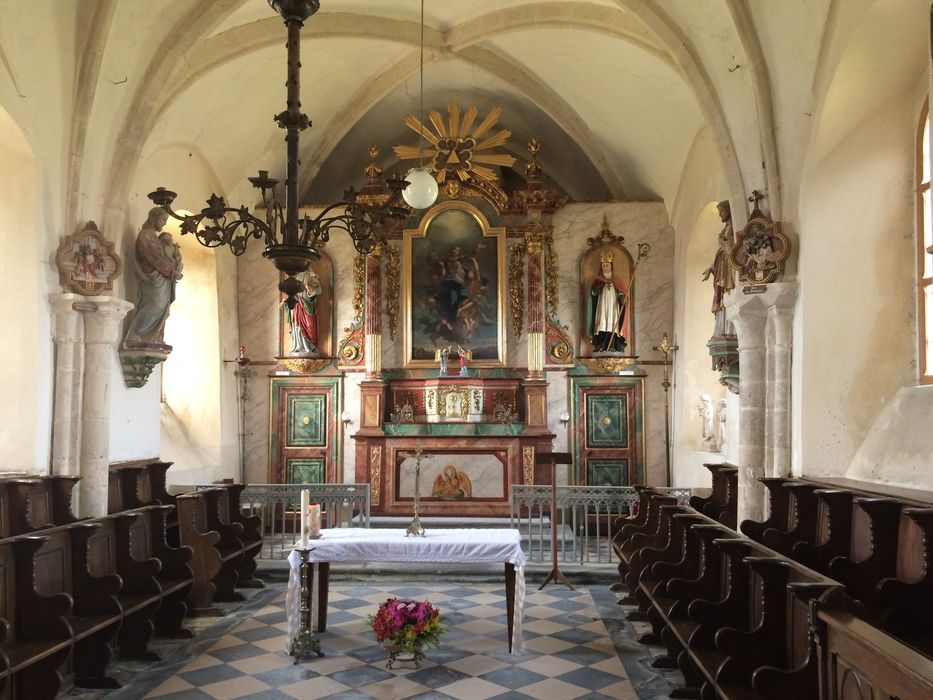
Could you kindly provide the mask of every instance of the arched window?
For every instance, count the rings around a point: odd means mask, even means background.
[[[917,168],[918,195],[917,200],[918,284],[918,329],[919,351],[919,379],[921,384],[933,384],[933,204],[931,200],[930,177],[930,123],[928,101],[924,105],[918,127]]]

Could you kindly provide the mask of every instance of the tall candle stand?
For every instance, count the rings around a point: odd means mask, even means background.
[[[294,657],[294,664],[298,663],[300,659],[311,657],[313,653],[320,657],[324,655],[321,650],[320,641],[312,635],[311,612],[312,608],[311,601],[312,591],[311,578],[313,574],[313,564],[309,559],[311,549],[298,548],[301,560],[299,567],[300,583],[299,610],[299,631],[292,643],[290,655]]]
[[[414,453],[415,459],[414,516],[413,520],[406,530],[406,537],[410,535],[421,536],[425,536],[425,531],[420,520],[420,481],[421,463],[423,456],[420,441],[416,443],[416,448]]]
[[[672,479],[671,452],[671,433],[669,399],[669,389],[671,385],[669,378],[669,369],[671,365],[671,357],[679,347],[670,343],[667,333],[664,333],[659,345],[652,348],[652,349],[663,354],[663,374],[662,387],[664,391],[665,439],[665,454],[666,460],[667,482],[668,486],[673,486]]]

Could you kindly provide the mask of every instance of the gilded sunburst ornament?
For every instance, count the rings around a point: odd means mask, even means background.
[[[512,155],[491,152],[506,143],[512,132],[503,128],[490,136],[486,136],[498,123],[502,110],[498,107],[493,108],[481,122],[473,128],[479,111],[472,105],[462,115],[460,105],[450,101],[446,123],[440,112],[433,110],[429,112],[429,124],[423,124],[419,118],[409,115],[404,120],[406,125],[425,139],[430,144],[423,149],[411,146],[395,146],[394,151],[401,160],[423,159],[429,164],[439,184],[443,184],[450,178],[466,183],[471,181],[480,187],[482,183],[493,183],[498,179],[496,171],[486,165],[510,167],[517,161]]]

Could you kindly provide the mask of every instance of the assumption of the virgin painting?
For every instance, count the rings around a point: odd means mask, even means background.
[[[504,314],[503,306],[505,278],[504,269],[505,230],[489,228],[481,213],[469,204],[458,202],[446,202],[428,212],[419,230],[406,230],[404,239],[405,273],[405,349],[407,366],[433,366],[438,349],[453,347],[471,351],[473,364],[477,366],[502,366],[505,361]]]

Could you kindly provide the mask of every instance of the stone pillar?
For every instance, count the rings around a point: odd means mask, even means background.
[[[83,384],[84,360],[84,348],[83,341],[84,327],[82,313],[75,308],[75,304],[83,301],[85,297],[71,293],[48,295],[53,314],[53,340],[55,344],[55,362],[51,474],[77,476],[80,472],[81,401]]]
[[[84,314],[85,340],[85,357],[81,425],[80,474],[80,517],[99,517],[107,514],[109,464],[110,416],[111,381],[114,375],[114,362],[117,355],[116,349],[120,340],[121,322],[134,305],[124,300],[110,297],[98,297],[92,302],[86,301],[77,306]]]
[[[796,284],[784,284],[784,291],[775,301],[768,311],[771,342],[768,347],[769,357],[773,380],[769,385],[766,413],[769,427],[771,459],[766,467],[766,476],[788,476],[791,472],[791,384],[793,325],[793,316],[796,299]]]
[[[366,284],[365,288],[364,355],[366,378],[376,378],[381,372],[381,347],[382,305],[380,261],[381,251],[378,247],[369,255],[365,256],[365,273]]]
[[[539,232],[530,232],[525,234],[528,270],[528,279],[525,306],[525,315],[527,322],[527,364],[529,378],[543,378],[544,354],[544,309],[543,302],[544,292],[543,283],[542,254],[543,234]]]
[[[765,476],[782,476],[789,473],[791,437],[789,423],[793,308],[796,300],[796,283],[772,283],[765,286],[764,292],[753,294],[734,293],[726,297],[726,319],[734,324],[738,341],[740,377],[739,440],[738,454],[739,486],[738,522],[748,519],[761,520],[766,517],[766,491],[757,478]]]

